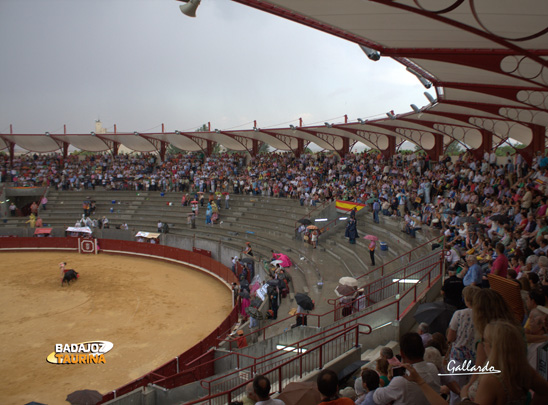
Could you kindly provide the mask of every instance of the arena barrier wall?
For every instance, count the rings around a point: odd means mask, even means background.
[[[178,375],[176,385],[186,384],[213,376],[215,371],[213,362],[209,362],[210,367],[202,367],[191,373],[181,373],[191,363],[200,358],[200,361],[207,362],[214,359],[214,352],[210,348],[217,345],[219,338],[223,337],[238,320],[238,308],[234,307],[224,321],[204,339],[177,357],[143,376],[103,396],[103,403],[147,385],[174,375]],[[230,269],[212,258],[205,255],[168,246],[109,239],[98,239],[100,250],[106,253],[140,255],[155,259],[173,261],[192,267],[224,282],[229,289],[232,282],[238,281]],[[63,238],[5,237],[0,239],[0,251],[39,250],[61,250],[78,251],[78,238]]]

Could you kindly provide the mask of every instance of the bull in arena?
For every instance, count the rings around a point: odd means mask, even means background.
[[[70,282],[78,279],[79,275],[78,274],[75,270],[71,269],[65,271],[63,277],[61,286],[63,286],[66,281],[67,285],[70,285]]]

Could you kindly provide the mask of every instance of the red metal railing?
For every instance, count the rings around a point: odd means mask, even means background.
[[[380,269],[381,269],[381,277],[377,279],[377,278],[372,282],[365,284],[359,287],[367,291],[370,291],[380,285],[384,285],[386,280],[396,277],[400,279],[408,277],[409,274],[415,272],[417,268],[427,267],[431,264],[437,261],[441,253],[439,252],[435,252],[412,263],[410,262],[405,266],[385,275],[384,272],[384,265],[378,268],[368,272],[361,276],[357,277],[357,281],[366,276],[371,274]],[[326,301],[333,306],[340,298],[331,298]],[[393,259],[390,263],[395,261]]]
[[[257,373],[265,375],[270,381],[274,390],[281,391],[286,384],[293,380],[301,379],[306,373],[322,367],[326,363],[338,357],[359,344],[359,335],[364,334],[371,334],[371,327],[356,323],[350,326],[346,325],[327,331],[322,332],[294,344],[284,346],[291,351],[287,352],[282,349],[276,351],[276,357],[252,364],[246,367],[215,379],[202,382],[203,388],[207,389],[209,393],[207,397],[188,403],[193,404],[205,403],[212,404],[225,404],[245,394],[245,386],[248,382],[248,378],[242,383],[241,374],[252,376]]]
[[[201,382],[202,386],[208,390],[209,395],[205,397],[186,404],[206,404],[210,405],[225,404],[237,398],[244,397],[246,385],[255,373],[263,374],[270,380],[273,388],[279,392],[291,381],[302,378],[305,370],[311,370],[310,366],[320,368],[334,356],[339,356],[345,351],[349,350],[346,345],[349,340],[346,336],[347,331],[355,331],[355,345],[358,346],[360,328],[365,326],[369,329],[366,334],[371,333],[371,326],[359,322],[364,318],[395,305],[396,316],[395,320],[400,321],[422,297],[428,291],[430,287],[442,277],[443,261],[442,255],[438,252],[439,260],[422,271],[420,270],[408,276],[416,276],[416,282],[402,293],[399,288],[394,300],[368,311],[364,312],[345,323],[335,326],[330,329],[291,345],[296,355],[287,360],[267,361],[261,363],[268,367],[262,368],[256,363],[218,378]],[[308,340],[309,345],[320,342],[319,344],[303,353],[302,349],[308,348],[304,342]],[[241,378],[241,371],[247,371],[246,378]],[[218,381],[227,381],[225,383],[214,385]],[[341,354],[332,350],[340,350],[344,348]],[[336,332],[337,328],[343,328],[343,331]],[[219,391],[214,393],[210,392],[215,388]],[[336,331],[326,336],[328,331]],[[401,279],[394,282],[400,284]],[[269,360],[276,359],[272,356]],[[339,339],[344,335],[345,339]],[[271,353],[265,357],[275,354]],[[314,316],[312,313],[307,316]]]
[[[409,266],[384,277],[395,277],[391,283],[367,294],[369,301],[376,294],[381,294],[379,300],[395,296],[395,299],[368,311],[363,311],[349,320],[311,337],[290,345],[296,349],[297,355],[286,360],[287,354],[278,350],[259,358],[238,353],[228,353],[225,357],[236,356],[238,370],[221,377],[200,382],[208,391],[208,396],[187,404],[225,404],[245,394],[245,386],[254,373],[260,373],[267,376],[275,388],[280,392],[286,382],[303,377],[303,371],[310,367],[310,364],[320,367],[330,358],[340,356],[344,352],[339,352],[349,340],[343,332],[337,333],[337,328],[356,329],[356,345],[359,338],[359,328],[366,326],[371,331],[371,326],[358,323],[364,318],[395,305],[396,320],[400,320],[442,275],[443,257],[440,251],[427,257],[438,259],[425,268],[407,274],[407,280],[414,278],[415,284],[402,283],[398,273],[405,272]],[[214,367],[215,358],[204,358],[186,364],[185,371],[162,378],[150,379],[155,384],[167,388],[171,388],[185,384],[189,377],[195,378],[203,373],[202,368],[208,370]],[[311,318],[316,317],[318,328],[333,316],[333,322],[341,321],[341,307],[336,307],[323,315],[307,314]],[[247,338],[260,333],[266,339],[266,331],[273,325],[294,318],[288,317],[273,324],[245,336]],[[241,368],[241,361],[245,357],[251,364]],[[319,344],[304,353],[301,350],[314,343]],[[219,341],[229,341],[220,337]],[[335,338],[330,334],[334,330]],[[159,376],[151,373],[153,378]],[[195,367],[191,365],[200,362]]]
[[[373,269],[357,277],[358,280],[369,275],[379,270],[380,268],[381,276],[384,275],[385,269],[390,265],[406,257],[407,256],[408,263],[411,262],[413,253],[414,253],[418,250],[443,238],[443,236],[437,236],[420,245],[390,261],[385,263],[384,264]],[[443,251],[443,245],[442,248]]]

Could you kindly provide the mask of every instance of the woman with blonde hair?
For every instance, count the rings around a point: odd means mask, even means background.
[[[376,366],[376,371],[379,376],[380,380],[380,387],[384,387],[389,385],[390,381],[388,377],[389,368],[389,364],[387,360],[381,357],[382,358],[377,359]]]
[[[484,330],[484,342],[489,361],[488,368],[494,372],[482,375],[468,390],[465,386],[461,391],[462,402],[469,401],[481,405],[495,405],[544,404],[548,403],[548,382],[539,375],[527,362],[527,350],[521,329],[512,322],[499,320],[489,323]],[[443,405],[447,402],[428,385],[412,365],[403,364],[410,374],[404,378],[418,384],[431,405]],[[529,396],[529,390],[533,390],[534,394],[531,402]]]
[[[515,322],[504,320],[495,320],[485,326],[482,341],[487,355],[488,369],[494,369],[495,373],[481,375],[468,391],[469,399],[479,404],[524,404],[529,403],[528,393],[530,389],[535,392],[532,404],[548,404],[548,381],[544,380],[527,362],[527,348],[522,329]],[[461,392],[461,396],[465,397],[466,393]]]
[[[472,318],[475,331],[475,336],[477,344],[476,351],[475,365],[479,367],[483,367],[487,360],[487,356],[482,339],[485,328],[490,322],[497,321],[506,321],[513,324],[518,328],[521,328],[514,314],[502,296],[497,292],[491,289],[480,289],[474,297],[474,302],[472,308]],[[460,392],[465,391],[477,381],[478,374],[472,376],[469,382]],[[522,334],[522,341],[526,337]]]
[[[505,320],[518,326],[520,326],[518,321],[509,306],[504,299],[501,294],[494,290],[490,289],[482,289],[474,296],[473,313],[473,321],[477,337],[481,338],[487,324],[495,320]],[[480,349],[478,344],[478,351]]]

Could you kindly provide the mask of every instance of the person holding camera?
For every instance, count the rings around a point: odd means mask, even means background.
[[[402,368],[393,368],[394,377],[387,387],[377,388],[374,393],[373,398],[375,404],[380,405],[388,404],[401,405],[407,404],[411,405],[428,403],[419,386],[409,381],[403,376],[406,370]],[[418,333],[405,333],[400,340],[400,350],[403,362],[412,364],[415,369],[422,378],[433,390],[439,394],[440,390],[440,380],[436,366],[430,363],[424,362],[424,357],[425,349],[421,337]]]

